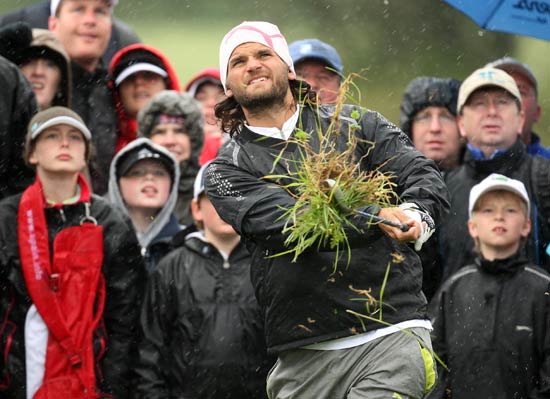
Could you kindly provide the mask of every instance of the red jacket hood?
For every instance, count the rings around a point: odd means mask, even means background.
[[[219,84],[221,87],[220,72],[218,68],[210,67],[201,70],[194,76],[191,79],[186,85],[185,90],[189,94],[194,97],[197,89],[199,85],[205,82],[210,81]]]
[[[112,91],[118,119],[118,129],[117,152],[129,142],[136,138],[137,130],[137,120],[127,115],[124,110],[121,103],[118,91],[116,88],[112,75],[115,68],[124,56],[132,51],[141,50],[149,52],[160,59],[168,75],[169,84],[167,90],[181,91],[180,82],[174,69],[166,56],[156,48],[142,43],[137,43],[125,47],[118,51],[112,58],[109,68],[109,85]]]

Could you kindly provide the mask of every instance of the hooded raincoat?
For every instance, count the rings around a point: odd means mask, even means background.
[[[176,204],[178,192],[178,183],[180,176],[180,172],[179,167],[176,161],[170,153],[162,147],[155,145],[145,138],[140,138],[131,142],[118,153],[113,160],[110,170],[110,174],[108,196],[110,202],[124,213],[129,214],[121,193],[118,178],[119,173],[117,173],[120,167],[121,161],[128,153],[138,150],[143,147],[147,147],[156,152],[161,152],[173,162],[173,172],[171,176],[171,184],[170,193],[168,199],[155,218],[149,226],[146,231],[136,233],[141,248],[141,252],[145,259],[147,269],[150,274],[153,271],[160,259],[172,249],[172,237],[182,229],[173,212]]]
[[[125,47],[115,54],[109,66],[109,74],[111,78],[110,82],[118,119],[118,126],[116,151],[118,151],[137,137],[137,119],[128,115],[125,111],[121,101],[119,93],[113,81],[113,74],[123,59],[127,60],[132,58],[131,53],[135,52],[137,58],[137,54],[141,52],[146,52],[157,58],[163,66],[163,69],[167,72],[168,76],[165,80],[167,85],[167,90],[171,90],[180,91],[180,83],[175,71],[165,55],[153,47],[143,44],[138,43]]]

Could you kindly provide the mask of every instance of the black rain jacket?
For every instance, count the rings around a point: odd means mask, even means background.
[[[188,235],[183,246],[175,250],[161,261],[149,279],[141,314],[141,324],[143,339],[139,347],[139,363],[136,369],[138,375],[137,398],[249,399],[265,398],[265,383],[267,372],[274,362],[267,356],[263,328],[263,324],[250,280],[250,257],[243,244],[238,244],[226,261],[212,245],[204,241],[201,233],[195,233]]]
[[[450,369],[449,374],[440,366],[440,379],[430,398],[443,398],[442,390],[450,389],[452,399],[531,399],[550,398],[550,298],[549,293],[550,275],[542,269],[527,262],[523,257],[516,255],[507,259],[492,261],[477,259],[475,264],[462,268],[445,282],[430,304],[430,314],[434,328],[432,338],[434,351]]]
[[[409,245],[389,238],[376,225],[369,229],[359,218],[353,219],[360,231],[349,229],[348,238],[352,248],[350,265],[346,265],[346,254],[340,259],[337,273],[333,270],[337,251],[311,249],[300,255],[296,262],[292,262],[292,254],[272,257],[288,248],[283,245],[287,235],[282,233],[286,220],[282,217],[284,210],[293,206],[296,200],[281,186],[291,183],[290,179],[279,180],[279,185],[262,178],[268,175],[288,175],[287,170],[294,168],[300,155],[295,143],[257,135],[245,127],[223,149],[207,170],[205,181],[207,194],[222,218],[233,226],[242,236],[252,255],[252,279],[260,305],[265,316],[268,349],[274,353],[381,328],[385,325],[375,321],[359,318],[347,311],[379,317],[372,307],[368,310],[366,298],[356,290],[368,291],[383,305],[383,321],[392,324],[408,320],[426,318],[426,299],[421,290],[422,269],[418,255]],[[351,106],[344,106],[340,114],[341,134],[335,137],[335,146],[340,151],[347,149],[350,131],[358,136],[355,158],[363,171],[379,170],[394,175],[395,191],[402,201],[413,202],[430,214],[437,223],[448,210],[448,193],[435,163],[415,150],[409,138],[394,125],[378,113]],[[313,148],[318,148],[317,126],[326,131],[335,110],[334,106],[321,106],[318,111],[308,107],[302,108],[298,126],[310,134],[309,141]],[[382,299],[380,293],[388,266],[390,270]]]
[[[104,228],[104,258],[103,273],[106,285],[106,298],[103,320],[104,329],[98,329],[94,343],[96,355],[105,350],[99,364],[99,373],[96,369],[97,384],[102,392],[113,395],[114,399],[128,398],[130,368],[134,359],[138,327],[139,310],[145,279],[145,269],[137,240],[130,221],[101,198],[92,195],[91,206],[91,213]],[[18,210],[21,194],[4,199],[0,204],[0,320],[9,320],[16,328],[2,328],[0,340],[0,381],[4,381],[9,374],[9,384],[6,390],[0,392],[11,399],[26,399],[25,349],[24,342],[25,318],[32,303],[26,288],[20,261],[18,243]],[[61,229],[77,225],[85,214],[84,203],[73,205],[65,205],[61,208],[63,212],[55,208],[45,208],[50,246]]]
[[[23,150],[28,123],[37,110],[37,105],[34,93],[28,82],[15,64],[0,56],[0,163],[0,199],[22,192],[34,181],[35,172],[24,163],[23,156]]]

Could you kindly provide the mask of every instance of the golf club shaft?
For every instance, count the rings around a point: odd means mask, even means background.
[[[399,228],[402,232],[406,232],[409,230],[410,226],[406,224],[392,221],[366,212],[355,209],[353,210],[346,206],[343,199],[343,194],[340,188],[333,179],[326,179],[324,182],[329,188],[333,190],[334,199],[335,199],[340,208],[346,212],[353,213],[360,216],[367,218],[375,222],[382,223],[394,227]]]
[[[382,223],[393,227],[399,228],[402,232],[406,232],[409,230],[410,226],[406,224],[392,221],[363,211],[357,210],[353,210],[353,213],[363,217],[368,218],[373,221],[376,222]]]

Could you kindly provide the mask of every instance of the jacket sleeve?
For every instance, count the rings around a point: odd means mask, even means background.
[[[544,329],[539,338],[541,342],[537,346],[541,357],[540,361],[539,378],[538,386],[530,393],[529,398],[534,399],[550,398],[550,319],[550,299],[548,295],[546,295],[540,300],[544,301],[544,305],[539,308],[541,314],[543,312],[542,323],[544,323]],[[550,292],[550,285],[546,291],[546,292]]]
[[[256,177],[244,167],[219,160],[212,163],[207,170],[205,178],[206,192],[222,219],[233,226],[238,233],[248,239],[277,251],[286,249],[284,243],[288,235],[283,232],[285,225],[290,226],[293,221],[288,221],[284,211],[294,206],[296,200],[281,186]],[[364,241],[367,235],[376,234],[381,234],[379,228],[366,229],[363,220],[359,218],[349,218],[350,225],[346,230],[347,236],[351,246],[364,245]],[[319,250],[332,250],[327,247]]]
[[[124,218],[115,211],[111,210],[113,220],[103,227],[107,227],[104,232],[104,274],[106,282],[106,302],[104,312],[104,321],[107,334],[107,345],[105,354],[100,365],[103,372],[103,390],[118,399],[129,398],[128,392],[130,385],[130,368],[135,359],[136,342],[138,335],[138,321],[141,298],[146,277],[145,268],[137,240],[129,219]]]
[[[450,391],[449,378],[449,372],[446,365],[447,359],[447,353],[445,337],[445,291],[441,287],[435,295],[428,308],[428,314],[431,320],[433,328],[431,334],[433,350],[435,354],[439,359],[437,362],[437,369],[438,377],[435,385],[426,397],[428,399],[440,399],[447,398]],[[441,364],[442,361],[445,365]]]
[[[172,349],[182,353],[190,353],[194,350],[190,339],[185,342],[171,342],[173,328],[182,328],[189,332],[193,331],[190,321],[184,316],[192,306],[189,290],[189,282],[185,269],[185,257],[181,255],[181,251],[177,250],[162,259],[153,273],[149,276],[140,315],[141,338],[139,346],[139,356],[135,371],[137,376],[136,397],[146,399],[152,398],[156,399],[173,397],[172,388],[176,391],[181,390],[185,381],[185,373],[188,367],[188,363],[184,357],[171,356]],[[175,383],[178,387],[171,387]]]
[[[0,56],[0,87],[2,91],[0,98],[0,143],[0,199],[22,191],[34,180],[34,172],[24,163],[23,154],[24,142],[28,124],[33,115],[38,111],[34,92],[24,77],[16,66]]]
[[[448,212],[450,207],[448,191],[440,172],[435,163],[415,148],[410,140],[400,129],[377,112],[367,111],[362,115],[361,123],[363,139],[373,144],[367,159],[369,171],[378,169],[385,173],[389,173],[395,176],[396,190],[401,202],[413,202],[430,214],[437,226]]]

